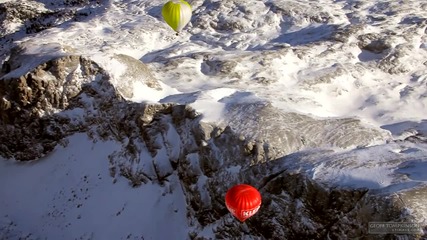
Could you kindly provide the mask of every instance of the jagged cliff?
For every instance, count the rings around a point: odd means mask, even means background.
[[[364,126],[356,119],[317,120],[297,113],[283,113],[264,101],[242,101],[238,104],[226,104],[227,118],[217,123],[204,121],[201,114],[188,105],[172,103],[139,103],[128,101],[132,96],[133,83],[138,82],[157,91],[162,91],[161,86],[144,64],[128,56],[119,55],[96,57],[100,59],[115,60],[132,70],[118,76],[101,67],[103,62],[98,63],[90,58],[67,52],[68,46],[57,46],[41,60],[32,66],[23,63],[30,58],[27,47],[21,46],[13,51],[0,80],[1,118],[0,138],[1,156],[18,160],[37,160],[47,155],[58,145],[67,146],[67,137],[79,132],[86,133],[93,141],[114,140],[122,145],[120,150],[112,151],[108,156],[110,176],[114,179],[126,177],[134,188],[149,182],[164,185],[171,181],[171,175],[177,175],[188,205],[187,214],[188,224],[191,230],[189,237],[196,238],[203,229],[210,228],[217,238],[232,238],[250,236],[254,238],[277,239],[303,237],[313,239],[356,237],[375,238],[367,234],[367,224],[371,221],[418,221],[422,218],[426,186],[422,184],[393,191],[375,191],[368,188],[340,188],[320,177],[317,181],[310,172],[300,168],[312,164],[330,164],[331,168],[344,169],[360,165],[359,154],[332,152],[324,149],[333,146],[345,149],[354,146],[359,146],[362,153],[375,162],[375,148],[362,147],[381,139],[386,140],[389,136],[381,131]],[[233,219],[224,206],[224,194],[229,187],[240,182],[252,184],[260,189],[263,197],[263,204],[258,214],[243,225]],[[393,165],[406,162],[412,159],[398,156]],[[410,214],[406,212],[407,207],[417,209]],[[304,149],[319,149],[304,152]]]

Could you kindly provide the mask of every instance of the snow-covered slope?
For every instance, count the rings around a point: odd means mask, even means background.
[[[427,66],[427,4],[420,0],[396,1],[264,0],[251,2],[239,0],[189,0],[193,8],[192,22],[177,36],[161,19],[161,8],[165,1],[124,0],[26,1],[0,1],[0,151],[0,239],[136,239],[241,238],[255,239],[307,237],[315,239],[351,237],[379,237],[367,234],[368,221],[416,221],[427,227]],[[264,198],[261,211],[245,224],[239,224],[226,211],[222,198],[229,187],[242,181],[259,187]]]
[[[149,183],[137,188],[131,188],[125,178],[119,178],[114,183],[110,175],[108,157],[114,150],[120,149],[120,145],[113,141],[101,142],[94,142],[88,138],[86,134],[76,134],[68,139],[67,148],[59,147],[46,158],[37,162],[25,162],[17,164],[12,161],[1,160],[1,175],[3,180],[0,187],[1,203],[2,212],[0,234],[1,239],[71,239],[184,239],[188,237],[186,215],[186,202],[177,176],[171,176],[171,183],[164,187],[154,183]]]

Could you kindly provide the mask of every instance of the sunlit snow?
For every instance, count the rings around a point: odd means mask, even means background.
[[[224,108],[226,104],[245,100],[268,101],[281,110],[306,114],[318,118],[359,118],[365,124],[390,131],[393,139],[403,139],[416,133],[427,134],[427,35],[417,31],[409,42],[405,37],[411,31],[402,25],[407,15],[385,13],[375,4],[379,1],[364,0],[361,9],[352,8],[354,1],[302,0],[246,1],[244,10],[226,8],[219,10],[212,7],[217,1],[189,1],[193,7],[193,20],[178,36],[162,21],[160,10],[165,1],[109,0],[93,8],[90,16],[79,22],[67,22],[59,26],[26,36],[19,40],[34,54],[23,60],[23,65],[8,76],[20,76],[43,61],[44,56],[65,54],[59,46],[68,46],[77,54],[88,56],[110,72],[113,81],[119,81],[127,67],[107,57],[116,54],[126,54],[146,63],[160,83],[162,90],[150,88],[138,82],[134,84],[133,97],[127,100],[138,102],[174,102],[188,104],[202,114],[205,122],[218,122],[226,118]],[[188,239],[185,199],[177,180],[166,187],[150,183],[134,189],[123,179],[113,183],[108,171],[108,156],[119,146],[114,142],[93,142],[81,133],[67,139],[70,144],[65,148],[58,146],[54,152],[35,162],[17,162],[1,159],[0,165],[0,232],[13,233],[12,240],[21,236],[36,239],[40,236],[50,239],[164,239]],[[317,160],[295,163],[290,170],[308,173],[313,179],[339,186],[378,189],[396,186],[396,175],[403,175],[402,180],[414,184],[427,182],[427,150],[425,145],[413,144],[412,148],[397,145],[375,146],[367,150],[339,150],[330,156],[324,154]],[[408,46],[410,50],[400,63],[407,72],[392,74],[379,70],[376,61],[382,53],[374,53],[361,50],[353,36],[349,36],[345,43],[338,43],[332,38],[337,29],[363,24],[359,34],[395,32],[401,34],[389,38],[390,47]],[[285,17],[271,9],[271,1],[278,7],[293,3],[301,15]],[[236,23],[239,30],[230,31],[215,29],[209,24],[221,24],[218,19]],[[409,156],[408,163],[401,165],[385,164],[390,158],[399,155]],[[407,4],[411,13],[426,15],[419,0]],[[308,17],[316,11],[328,13],[329,20],[314,21]],[[356,163],[350,162],[343,168],[340,154],[347,154],[357,159]],[[207,64],[229,62],[231,70]],[[211,238],[212,226],[207,226],[201,234]],[[75,118],[79,122],[79,112],[64,112]],[[232,97],[237,93],[246,93],[247,98]],[[371,20],[376,16],[385,17],[384,21]],[[231,174],[240,168],[229,168]]]

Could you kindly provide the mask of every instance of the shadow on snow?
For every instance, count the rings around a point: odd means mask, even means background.
[[[301,45],[318,42],[324,40],[328,40],[337,28],[337,25],[320,24],[322,25],[310,26],[296,31],[290,32],[286,32],[270,42],[277,43],[286,43],[292,46],[296,46]]]

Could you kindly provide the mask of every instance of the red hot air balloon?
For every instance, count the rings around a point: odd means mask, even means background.
[[[225,197],[225,201],[227,209],[237,218],[242,222],[254,215],[259,209],[261,204],[261,195],[257,189],[249,185],[245,184],[240,184],[235,186],[234,186],[228,190]]]

